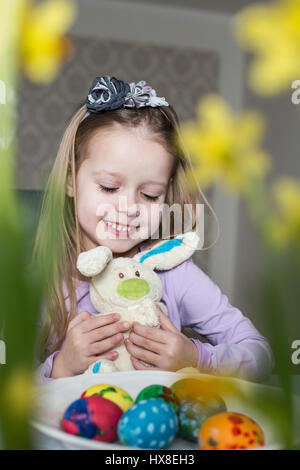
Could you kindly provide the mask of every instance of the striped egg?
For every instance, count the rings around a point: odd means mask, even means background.
[[[178,428],[178,419],[176,413],[171,405],[160,399],[152,398],[140,401],[128,409],[121,418],[118,424],[118,435],[119,439],[124,445],[137,447],[144,449],[162,449],[168,446],[172,441],[176,435]]]

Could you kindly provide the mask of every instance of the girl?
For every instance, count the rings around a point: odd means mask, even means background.
[[[186,175],[192,169],[189,157],[173,136],[180,136],[179,123],[175,110],[144,81],[128,84],[114,77],[104,76],[95,79],[83,106],[76,112],[65,132],[46,188],[33,256],[43,266],[48,266],[44,324],[41,345],[42,364],[38,368],[40,382],[82,373],[99,358],[116,359],[117,354],[114,350],[124,339],[123,334],[130,326],[119,321],[120,315],[114,314],[97,316],[89,296],[89,281],[75,268],[78,254],[100,245],[110,247],[114,257],[121,256],[132,257],[139,251],[150,247],[161,239],[162,205],[192,204],[193,230],[196,223],[194,209],[200,197],[190,191]],[[168,316],[160,312],[161,329],[151,328],[135,323],[125,344],[135,369],[164,370],[174,371],[187,366],[197,367],[202,371],[218,374],[233,375],[260,382],[272,372],[273,356],[267,341],[241,312],[230,304],[228,299],[205,273],[190,258],[171,270],[157,272],[163,284],[163,300],[168,310]],[[183,326],[189,326],[207,338],[208,342],[188,338],[180,332]],[[153,240],[151,236],[156,232],[161,235]],[[171,226],[171,238],[176,234]],[[51,259],[47,258],[49,252],[53,253]]]

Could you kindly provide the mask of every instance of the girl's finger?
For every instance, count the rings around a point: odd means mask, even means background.
[[[167,343],[168,339],[168,333],[165,331],[161,329],[147,326],[139,324],[138,322],[134,322],[132,326],[132,330],[138,335],[142,336],[144,339],[146,338],[163,344],[164,345]]]
[[[111,350],[122,343],[124,340],[123,334],[118,334],[103,340],[89,344],[89,349],[90,355],[96,355],[103,354],[106,352]]]
[[[161,361],[161,356],[155,353],[151,352],[147,350],[134,345],[130,340],[125,340],[125,345],[129,353],[136,358],[145,362],[153,365],[154,366],[158,366]]]
[[[117,351],[111,351],[109,352],[104,354],[97,357],[97,359],[104,359],[111,360],[113,361],[117,359],[119,355]]]
[[[179,331],[171,321],[167,315],[161,310],[160,317],[160,325],[163,330],[174,332],[178,333]]]
[[[140,361],[136,358],[132,356],[130,357],[131,361],[135,369],[140,370],[159,370],[159,368],[154,366],[147,366]]]
[[[113,336],[119,333],[124,333],[124,332],[129,330],[130,329],[130,325],[128,324],[124,324],[124,322],[113,322],[115,323],[96,328],[95,329],[85,333],[85,338],[89,344],[91,344],[105,339]]]
[[[117,351],[111,351],[109,352],[101,355],[97,355],[89,356],[89,366],[95,362],[102,359],[105,359],[113,361],[117,359],[119,354],[118,353]]]
[[[82,323],[81,331],[82,333],[86,333],[95,329],[111,323],[117,322],[120,318],[120,316],[121,315],[112,313],[113,314],[101,315],[95,316],[86,320]]]
[[[91,318],[92,315],[87,311],[82,311],[76,315],[70,322],[68,326],[68,330],[67,331],[74,327],[80,323],[87,320]]]
[[[163,344],[138,335],[133,332],[131,332],[129,336],[129,340],[134,344],[138,346],[142,347],[148,350],[162,355],[164,351],[164,346]]]

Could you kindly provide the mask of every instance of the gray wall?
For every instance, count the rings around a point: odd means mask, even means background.
[[[271,176],[278,174],[299,175],[298,139],[299,109],[291,104],[289,92],[277,98],[261,98],[253,94],[247,86],[241,53],[229,35],[229,20],[241,4],[254,2],[198,2],[198,6],[208,11],[223,11],[220,15],[196,10],[196,2],[185,2],[185,8],[173,8],[171,4],[179,6],[177,0],[144,2],[153,5],[153,9],[144,9],[142,1],[133,9],[124,1],[101,2],[97,0],[85,0],[79,2],[82,7],[79,19],[72,32],[77,51],[72,60],[63,66],[62,72],[55,82],[46,87],[36,86],[23,80],[20,85],[21,90],[19,133],[20,137],[19,154],[19,187],[25,189],[38,189],[42,187],[48,172],[54,160],[63,130],[75,108],[84,98],[93,77],[104,73],[117,76],[129,81],[146,80],[164,96],[176,105],[180,118],[184,120],[194,116],[196,99],[208,92],[218,91],[237,109],[252,107],[259,109],[264,113],[269,124],[264,146],[274,157],[274,169]],[[263,322],[254,307],[250,288],[257,279],[261,268],[257,236],[251,225],[243,204],[215,191],[208,191],[206,195],[214,207],[221,222],[221,238],[213,248],[197,255],[197,262],[213,279],[228,296],[230,301],[252,320],[259,330],[264,331]],[[208,219],[206,246],[213,241],[216,233],[214,220],[207,209]],[[103,15],[99,16],[99,3],[106,3],[107,7],[101,9]],[[159,10],[154,6],[160,3],[164,6]],[[145,23],[136,19],[148,18]],[[110,5],[116,4],[115,11]],[[189,4],[194,10],[188,11]]]
[[[273,166],[267,180],[269,189],[275,178],[285,175],[300,178],[299,134],[300,128],[300,105],[294,105],[291,101],[291,94],[294,90],[288,90],[276,97],[261,97],[251,91],[248,85],[246,77],[246,71],[252,59],[247,55],[244,84],[244,108],[254,108],[262,112],[265,117],[267,125],[263,146],[272,156]],[[243,311],[247,315],[253,319],[258,328],[264,331],[264,319],[258,316],[253,301],[253,284],[258,281],[262,267],[259,249],[259,240],[250,220],[244,203],[241,203],[239,209],[237,254],[236,256],[237,262],[235,274],[235,288],[234,295],[235,301]]]

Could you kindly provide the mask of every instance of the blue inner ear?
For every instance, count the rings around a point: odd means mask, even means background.
[[[176,246],[180,246],[181,245],[183,241],[183,236],[182,238],[178,238],[166,241],[166,242],[161,244],[158,248],[155,248],[144,255],[140,258],[139,262],[142,263],[146,259],[157,254],[170,251]]]

